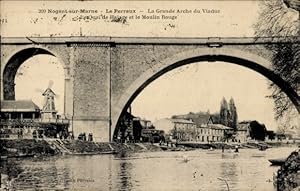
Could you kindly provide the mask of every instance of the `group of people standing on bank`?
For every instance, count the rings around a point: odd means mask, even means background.
[[[93,134],[91,133],[89,133],[87,137],[85,131],[84,133],[80,133],[78,136],[78,140],[87,141],[88,141],[92,142],[93,140]]]

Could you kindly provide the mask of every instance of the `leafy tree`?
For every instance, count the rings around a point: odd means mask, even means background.
[[[221,100],[220,115],[220,123],[226,126],[228,126],[228,117],[229,113],[228,104],[225,98],[223,96],[222,102]]]
[[[238,116],[237,111],[233,98],[231,98],[229,102],[229,115],[230,113],[228,120],[228,126],[233,128],[236,132],[237,128],[237,124]]]
[[[250,124],[250,135],[251,139],[259,140],[263,141],[265,140],[266,132],[267,132],[266,128],[264,124],[261,124],[256,121],[251,121]]]
[[[300,0],[269,0],[267,1],[262,1],[261,4],[262,11],[261,12],[258,21],[254,26],[255,30],[255,35],[258,37],[273,37],[277,36],[289,38],[300,36],[300,32],[299,28],[300,24],[299,14],[300,10]],[[290,85],[299,95],[300,89],[300,47],[299,43],[286,43],[282,44],[268,45],[265,47],[275,53],[272,62],[274,71],[283,79],[290,84]],[[273,83],[270,83],[270,87],[273,91],[269,97],[273,99],[275,104],[275,118],[278,119],[290,114],[295,108],[290,100],[284,92]],[[299,113],[299,108],[297,108]]]

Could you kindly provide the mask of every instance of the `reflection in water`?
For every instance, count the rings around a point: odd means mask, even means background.
[[[273,173],[279,168],[270,166],[268,158],[277,158],[288,155],[294,148],[274,148],[265,151],[265,156],[255,157],[260,151],[253,149],[242,149],[238,155],[230,154],[222,154],[219,150],[209,154],[205,151],[201,150],[186,152],[166,152],[136,153],[131,156],[97,155],[93,156],[75,156],[55,157],[43,159],[31,159],[21,160],[20,164],[24,171],[14,181],[13,185],[18,190],[34,189],[43,190],[60,190],[64,189],[79,190],[181,190],[205,190],[228,191],[226,184],[223,180],[226,180],[231,190],[240,190],[275,191],[273,183],[265,180],[272,179]],[[191,161],[184,163],[180,157],[184,154],[188,155]]]
[[[228,162],[224,162],[220,164],[221,172],[221,179],[225,181],[226,182],[220,182],[220,187],[224,188],[222,189],[227,189],[226,183],[228,183],[229,188],[234,188],[237,186],[235,186],[238,181],[238,177],[237,170],[236,162],[234,161],[230,161]],[[233,189],[229,189],[231,190]]]
[[[112,187],[112,157],[110,157],[108,161],[108,173],[107,171],[108,175],[108,185],[109,191],[113,190]]]
[[[120,171],[118,175],[120,178],[120,190],[131,190],[132,188],[131,176],[130,173],[132,168],[132,164],[130,162],[126,161],[121,161],[120,164]]]

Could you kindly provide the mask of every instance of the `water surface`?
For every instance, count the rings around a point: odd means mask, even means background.
[[[219,191],[224,190],[228,190],[227,183],[230,191],[250,190],[265,191],[272,191],[276,190],[273,185],[273,173],[277,171],[278,167],[270,166],[268,159],[286,156],[297,148],[287,147],[282,148],[274,148],[264,151],[260,151],[256,149],[241,149],[239,154],[225,152],[224,154],[219,150],[211,151],[199,150],[184,152],[159,152],[135,153],[128,156],[122,157],[115,155],[73,156],[64,156],[40,159],[28,159],[20,161],[20,165],[24,170],[13,183],[14,187],[18,190],[30,189],[34,188],[42,190],[61,190],[65,189],[78,190],[162,190],[201,190],[205,191],[214,190]],[[188,162],[184,162],[184,158],[188,158]]]

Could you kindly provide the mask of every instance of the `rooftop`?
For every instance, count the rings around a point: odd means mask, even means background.
[[[182,119],[171,119],[172,122],[177,123],[191,124],[194,124],[194,122],[190,120]]]
[[[31,100],[1,100],[1,112],[36,112],[40,111],[40,108]]]
[[[203,125],[206,125],[210,123],[218,123],[219,121],[218,116],[220,115],[218,114],[211,114],[208,112],[200,112],[196,113],[190,112],[191,113],[180,115],[176,115],[172,116],[172,119],[180,119],[191,120],[199,127]]]
[[[225,126],[221,124],[209,124],[207,125],[201,125],[200,128],[206,128],[215,129],[228,130],[232,130],[232,128],[230,127]]]

